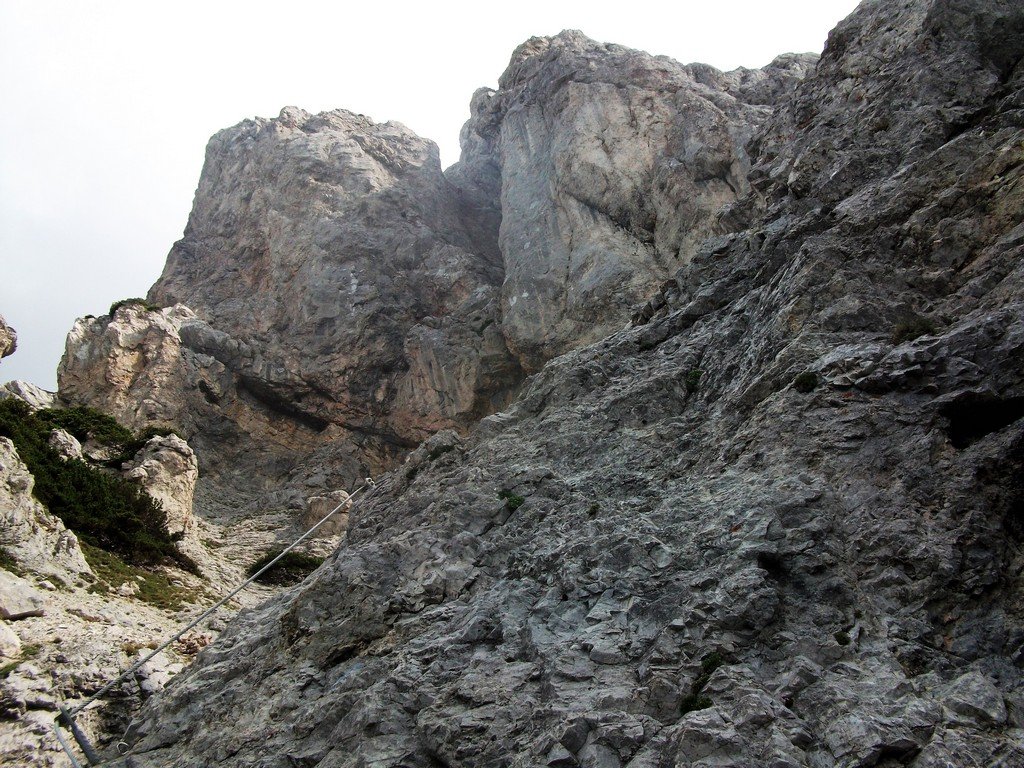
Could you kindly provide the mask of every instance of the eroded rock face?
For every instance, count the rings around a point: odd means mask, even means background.
[[[822,118],[788,138],[775,121],[753,144],[758,187],[722,217],[746,228],[707,240],[633,327],[547,363],[509,410],[486,418],[466,440],[446,431],[430,439],[351,511],[347,541],[304,585],[239,618],[144,714],[131,732],[132,766],[200,766],[217,754],[225,765],[449,766],[822,766],[1022,764],[1024,628],[1019,575],[1024,564],[1021,506],[1024,452],[1024,7],[997,1],[922,0],[912,3],[867,2],[830,37],[815,79],[800,86],[778,121],[803,104]],[[853,78],[870,95],[874,116],[901,125],[907,110],[928,118],[920,130],[879,131],[871,142],[837,106]],[[843,172],[775,173],[779,162],[820,144],[845,163]],[[969,72],[982,87],[969,95],[943,82]],[[963,122],[963,98],[974,116]]]
[[[68,583],[73,583],[83,574],[92,573],[84,559],[75,534],[67,529],[59,519],[50,514],[33,496],[34,479],[18,455],[13,443],[9,439],[0,437],[0,546],[19,568],[45,576],[55,576]]]
[[[113,316],[80,319],[69,334],[64,356],[58,369],[60,397],[65,404],[87,404],[115,417],[118,421],[137,431],[151,426],[172,427],[192,443],[210,476],[247,486],[279,483],[294,464],[297,457],[344,434],[342,429],[328,427],[299,406],[277,399],[258,388],[244,372],[266,362],[253,347],[209,326],[183,304],[154,311],[135,303],[120,307]],[[330,479],[340,483],[366,475],[367,468],[357,459],[335,469],[344,476]],[[379,470],[387,453],[370,445],[360,457]]]
[[[0,399],[14,397],[23,401],[34,411],[55,406],[56,400],[55,393],[45,390],[38,386],[22,380],[12,380],[0,386]]]
[[[715,217],[722,207],[749,192],[746,143],[779,102],[815,63],[814,55],[783,55],[763,69],[724,73],[705,65],[687,65],[615,45],[603,45],[571,30],[551,38],[533,38],[516,49],[496,91],[478,90],[471,103],[472,117],[462,131],[463,159],[447,174],[474,204],[484,224],[500,219],[500,249],[507,269],[502,291],[502,318],[506,338],[526,368],[536,370],[548,359],[621,328],[631,308],[691,257],[698,243],[718,228]]]
[[[502,266],[493,246],[482,246],[461,220],[457,194],[441,172],[436,146],[396,123],[378,124],[343,110],[314,115],[287,107],[276,120],[249,120],[216,135],[209,144],[206,162],[185,236],[171,251],[163,274],[149,297],[163,304],[185,302],[216,331],[190,341],[222,360],[224,351],[233,358],[229,366],[239,385],[257,399],[285,404],[321,428],[336,424],[354,435],[353,439],[381,443],[381,450],[409,448],[443,425],[463,427],[506,403],[521,376],[506,349],[498,318]],[[225,350],[216,333],[230,334],[240,349]]]
[[[199,473],[198,462],[195,453],[183,439],[173,435],[152,437],[132,459],[121,467],[125,478],[137,483],[154,499],[160,503],[167,515],[167,528],[169,533],[179,541],[179,545],[187,554],[198,545],[193,508],[194,492]]]

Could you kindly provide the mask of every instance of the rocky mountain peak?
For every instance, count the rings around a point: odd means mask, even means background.
[[[402,127],[339,111],[314,115],[287,107],[277,119],[247,121],[212,138],[190,222],[149,299],[165,308],[133,304],[77,325],[63,367],[62,399],[110,402],[144,422],[151,412],[179,424],[199,458],[195,530],[241,474],[276,485],[256,502],[264,512],[301,520],[343,500],[364,472],[380,476],[337,525],[343,542],[307,581],[242,615],[134,720],[120,765],[414,766],[745,766],[1024,765],[1024,613],[1022,609],[1024,432],[1024,8],[1003,0],[869,0],[833,31],[822,57],[787,53],[761,69],[727,72],[592,41],[575,31],[529,40],[516,50],[497,88],[474,93],[459,163],[442,173],[433,146]],[[156,445],[152,453],[195,469],[182,445]],[[142,460],[137,468],[165,487],[170,478]]]

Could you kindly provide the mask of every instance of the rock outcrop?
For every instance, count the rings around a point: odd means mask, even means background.
[[[506,339],[526,369],[535,370],[553,357],[621,328],[632,308],[689,259],[705,236],[721,230],[715,214],[749,192],[750,161],[744,146],[780,101],[816,62],[813,55],[784,55],[762,69],[723,73],[706,65],[686,65],[619,46],[596,43],[578,32],[564,32],[554,37],[530,39],[515,51],[496,91],[478,90],[471,103],[472,117],[462,131],[463,159],[447,173],[477,210],[489,212],[488,221],[500,221],[499,245],[507,273],[502,288],[502,321]]]
[[[498,296],[504,270],[494,247],[480,244],[461,219],[456,192],[442,174],[436,146],[396,123],[378,124],[343,110],[314,115],[289,107],[276,120],[249,120],[216,135],[209,144],[206,162],[184,238],[175,245],[149,299],[162,304],[185,303],[216,330],[192,337],[189,343],[226,365],[240,389],[266,406],[321,430],[335,425],[377,457],[368,463],[394,463],[395,457],[441,427],[464,427],[507,403],[522,377],[505,346],[498,320]]]
[[[175,434],[152,437],[131,460],[122,465],[122,473],[125,478],[138,484],[145,492],[159,503],[166,513],[168,531],[186,554],[192,554],[199,546],[193,508],[195,488],[199,473],[197,455],[184,440]]]
[[[8,325],[2,316],[0,316],[0,358],[8,356],[12,354],[16,351],[17,341],[17,335],[14,329]]]
[[[790,94],[748,146],[751,187],[704,227],[719,233],[688,254],[669,284],[629,328],[546,363],[508,410],[485,418],[466,439],[446,430],[429,439],[351,510],[347,540],[323,567],[299,587],[242,616],[146,709],[130,733],[131,755],[118,765],[407,766],[728,766],[1024,765],[1024,613],[1020,597],[1024,552],[1024,363],[1024,7],[1000,0],[869,0],[831,34],[815,74]],[[496,216],[466,192],[465,214],[482,231]],[[608,197],[607,209],[631,213],[630,200]]]
[[[0,386],[0,400],[13,397],[23,401],[34,411],[44,408],[52,408],[56,403],[56,397],[55,393],[45,390],[38,386],[22,380],[12,380]]]
[[[62,581],[72,583],[91,571],[84,559],[75,534],[67,529],[59,519],[49,514],[33,495],[35,480],[21,460],[12,442],[4,437],[0,437],[0,548],[13,567],[46,577],[56,577]]]
[[[497,92],[477,92],[463,136],[463,161],[443,175],[435,146],[395,123],[379,124],[342,110],[315,115],[287,107],[277,119],[246,121],[212,138],[188,227],[148,298],[166,310],[130,302],[108,317],[81,320],[71,334],[59,378],[62,399],[106,409],[134,426],[163,422],[184,430],[204,462],[279,483],[284,473],[303,473],[299,459],[321,449],[342,457],[350,477],[391,469],[406,452],[439,429],[461,430],[508,404],[525,375],[551,357],[623,326],[631,309],[691,255],[695,243],[716,229],[716,212],[748,191],[746,141],[814,62],[814,56],[782,56],[765,69],[725,72],[593,42],[576,32],[532,40],[517,50]],[[273,460],[253,468],[235,447],[245,443],[269,444]]]
[[[183,304],[156,310],[137,303],[120,306],[112,316],[79,319],[69,334],[66,349],[58,371],[60,398],[64,404],[86,404],[109,414],[133,430],[170,426],[186,438],[201,458],[204,471],[223,482],[262,488],[275,486],[293,468],[298,456],[305,456],[318,445],[344,435],[340,427],[331,428],[306,411],[255,386],[243,373],[244,366],[265,364],[252,347],[212,327]],[[367,465],[379,471],[388,452],[367,449],[361,455],[366,461],[335,462],[325,481],[346,485],[368,473]]]

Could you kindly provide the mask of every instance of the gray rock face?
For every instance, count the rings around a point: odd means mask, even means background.
[[[9,397],[15,397],[26,403],[33,411],[41,409],[54,407],[56,400],[56,394],[45,390],[38,386],[22,380],[12,380],[0,386],[0,399],[5,399]]]
[[[472,117],[462,131],[463,160],[447,173],[491,226],[500,218],[499,244],[507,270],[501,293],[504,333],[523,366],[535,371],[548,359],[621,328],[632,307],[692,256],[698,242],[719,229],[716,213],[749,191],[747,142],[777,103],[815,63],[815,55],[783,55],[763,69],[723,73],[705,65],[686,65],[619,46],[600,44],[577,32],[564,32],[553,38],[533,38],[517,49],[496,91],[478,90],[471,103]]]
[[[334,425],[346,431],[353,442],[370,443],[393,464],[396,455],[443,426],[463,427],[505,404],[519,382],[518,366],[508,353],[497,322],[502,266],[492,245],[481,245],[461,219],[457,193],[442,175],[436,147],[397,123],[378,124],[343,110],[316,115],[287,107],[276,120],[248,120],[213,137],[185,236],[171,251],[163,274],[149,298],[165,305],[183,301],[214,329],[188,341],[226,364],[239,387],[263,403],[285,405],[300,419],[321,429]]]
[[[17,335],[14,329],[8,325],[2,316],[0,316],[0,358],[8,356],[15,352],[17,344]]]
[[[297,588],[243,615],[147,708],[130,733],[131,766],[613,766],[873,766],[1024,765],[1024,616],[1019,595],[1024,546],[1021,512],[1024,439],[1024,7],[999,0],[867,2],[833,33],[817,70],[750,145],[756,187],[720,218],[743,228],[705,242],[628,329],[548,362],[508,410],[485,418],[466,440],[449,431],[434,435],[352,510],[346,541],[321,570]],[[856,87],[894,130],[876,130],[856,111]],[[831,147],[819,157],[843,166],[817,166],[809,147]]]

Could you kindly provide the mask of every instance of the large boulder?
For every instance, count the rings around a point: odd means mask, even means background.
[[[186,553],[198,546],[196,526],[193,510],[195,488],[199,473],[198,461],[195,453],[184,439],[174,434],[163,436],[155,436],[148,440],[135,456],[121,467],[123,476],[139,485],[145,492],[162,506],[167,516],[167,530]]]
[[[11,397],[24,401],[33,411],[56,406],[56,394],[29,382],[18,380],[12,380],[0,386],[0,399],[5,399]]]

